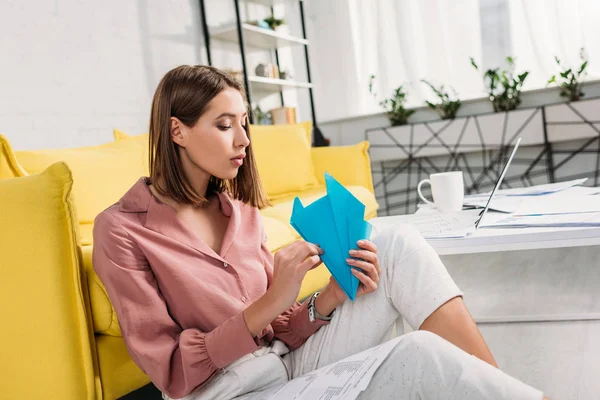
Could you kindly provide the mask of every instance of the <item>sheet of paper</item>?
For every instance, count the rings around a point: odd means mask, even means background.
[[[507,196],[503,197],[494,197],[490,203],[489,210],[496,211],[506,213],[512,213],[516,211],[519,207],[523,201],[523,197],[513,196]],[[471,199],[465,199],[464,204],[466,206],[470,206],[480,208],[484,208],[488,200],[488,197],[483,198],[481,197]]]
[[[480,228],[516,228],[539,227],[596,227],[600,226],[600,213],[579,213],[575,214],[536,215],[517,216],[515,215],[491,222],[484,221]]]
[[[550,196],[588,196],[600,194],[600,187],[591,187],[577,186],[573,186],[573,187],[557,192],[547,195]]]
[[[408,224],[414,226],[426,239],[445,238],[455,238],[464,237],[471,233],[475,232],[475,228],[474,224],[479,214],[479,210],[465,211],[459,213],[445,214],[437,212],[418,214],[395,216],[371,219],[371,223],[378,231],[388,228],[393,228],[401,224]]]
[[[360,393],[366,389],[374,374],[401,338],[396,338],[382,344],[292,380],[285,384],[271,389],[264,393],[247,395],[240,398],[246,400],[355,400]]]
[[[564,182],[549,184],[538,185],[522,188],[503,189],[496,192],[496,196],[535,196],[558,192],[587,182],[587,178],[580,179]],[[465,196],[466,199],[471,199],[481,197],[489,197],[491,191],[487,193]]]
[[[555,214],[584,213],[593,212],[600,212],[600,199],[596,196],[582,195],[567,195],[558,193],[553,195],[530,197],[524,198],[519,207],[514,211],[514,215]]]

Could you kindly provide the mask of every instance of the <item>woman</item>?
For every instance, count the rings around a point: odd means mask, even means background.
[[[392,352],[376,372],[360,399],[425,398],[488,399],[542,399],[542,393],[500,372],[490,352],[463,303],[461,293],[430,246],[408,226],[376,235],[372,240],[361,241],[347,257],[360,284],[356,301],[350,302],[333,278],[325,289],[301,304],[296,301],[304,275],[320,263],[321,248],[299,240],[273,255],[268,251],[259,209],[267,204],[252,154],[244,89],[239,83],[217,69],[204,66],[182,66],[169,71],[159,84],[153,99],[150,124],[150,178],[141,178],[118,202],[96,217],[94,232],[94,266],[106,289],[116,312],[130,356],[163,393],[163,398],[208,399],[228,399],[259,392],[384,342],[393,326],[403,318],[418,331],[396,338]]]

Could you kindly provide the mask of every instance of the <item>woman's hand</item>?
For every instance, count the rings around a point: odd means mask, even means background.
[[[307,272],[316,267],[322,263],[319,255],[324,253],[321,248],[313,244],[301,240],[293,243],[283,248],[276,253],[274,257],[274,277],[269,289],[272,299],[281,305],[282,310],[285,310],[295,302],[298,295],[304,278]]]
[[[357,298],[364,295],[375,291],[378,285],[381,271],[379,264],[377,252],[377,247],[370,240],[361,240],[357,243],[359,248],[355,250],[350,250],[350,257],[346,261],[352,268],[352,273],[358,278],[360,282],[356,296]],[[347,296],[332,276],[326,289],[334,293],[342,302]],[[357,270],[357,268],[363,271]]]
[[[316,245],[301,240],[288,245],[277,252],[274,257],[274,272],[272,281],[266,293],[244,310],[244,318],[249,331],[253,337],[259,335],[267,325],[296,301],[304,278],[307,272],[322,263],[319,255],[324,252]]]

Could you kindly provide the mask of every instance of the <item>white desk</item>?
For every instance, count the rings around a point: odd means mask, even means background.
[[[589,228],[527,228],[493,229],[481,228],[464,238],[428,239],[428,243],[436,250],[451,274],[465,293],[474,290],[478,297],[485,296],[470,307],[477,323],[495,323],[600,320],[600,227]],[[510,293],[520,286],[522,295],[526,295],[535,285],[541,286],[549,275],[555,277],[543,287],[552,298],[542,295],[536,296],[530,294],[521,300],[530,301],[541,306],[532,308],[526,304],[515,304],[513,310],[507,310],[499,304],[495,305],[485,300],[497,293]],[[572,299],[588,295],[599,306],[591,308],[576,304],[571,307],[546,307],[562,296]],[[371,223],[378,229],[395,226],[401,217],[390,216],[373,219]],[[580,290],[576,293],[570,292],[579,284],[597,283],[597,291]],[[485,217],[490,219],[503,217],[501,213],[490,213]],[[484,279],[473,287],[473,277],[483,275]],[[559,283],[566,280],[572,282],[569,287],[563,289]],[[539,281],[528,282],[529,287],[523,287],[523,278]],[[478,286],[486,286],[488,291],[479,293]],[[418,213],[429,213],[425,208]],[[464,212],[473,214],[473,210]]]
[[[464,293],[465,302],[502,369],[527,383],[545,390],[547,395],[556,399],[584,399],[597,398],[600,390],[600,340],[600,228],[555,228],[529,229],[481,229],[469,237],[458,239],[434,239],[428,241],[436,250],[453,278]],[[383,217],[371,221],[377,226],[387,225],[395,217]]]
[[[436,250],[439,255],[462,254],[524,250],[533,250],[600,245],[600,227],[592,228],[538,228],[504,229],[488,229],[484,228],[477,230],[474,234],[464,238],[454,239],[432,239],[428,241]]]

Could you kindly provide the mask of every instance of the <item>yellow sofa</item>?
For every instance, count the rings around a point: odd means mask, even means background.
[[[149,379],[130,359],[121,336],[118,321],[102,284],[92,268],[93,239],[91,234],[95,216],[118,199],[141,175],[147,175],[147,135],[130,136],[115,129],[113,142],[85,148],[13,152],[7,139],[0,134],[0,190],[19,186],[18,196],[31,197],[31,207],[19,206],[13,196],[11,202],[0,195],[0,239],[10,238],[0,242],[0,282],[14,290],[0,290],[0,301],[15,305],[10,317],[19,316],[4,335],[0,352],[3,356],[0,362],[2,381],[12,376],[10,383],[0,383],[0,394],[11,398],[116,399],[148,383]],[[367,142],[351,146],[310,148],[310,123],[297,125],[251,126],[251,139],[261,178],[272,205],[261,211],[270,247],[272,252],[300,238],[289,224],[293,198],[299,196],[305,205],[325,195],[323,175],[327,170],[366,205],[365,218],[376,217],[377,203],[374,197]],[[298,298],[303,298],[328,283],[330,273],[322,266],[308,273]],[[48,203],[46,194],[35,188],[40,185],[61,194],[57,205]],[[70,229],[57,225],[57,219],[66,220]],[[24,304],[14,302],[14,296],[25,298]],[[21,207],[20,213],[14,213],[6,207]],[[55,243],[66,243],[59,253]],[[30,247],[36,251],[26,252],[24,247]]]

